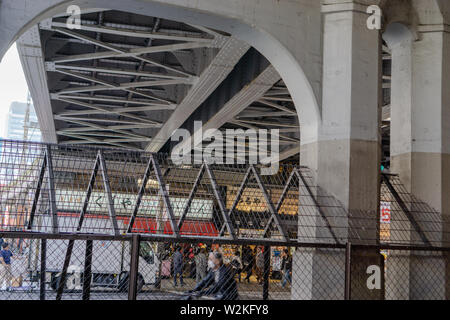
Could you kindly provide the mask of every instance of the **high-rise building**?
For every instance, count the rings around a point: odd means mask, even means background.
[[[38,120],[33,106],[31,103],[13,102],[10,107],[6,122],[5,130],[4,135],[5,139],[16,140],[24,140],[37,142],[41,142],[41,132],[39,128]]]
[[[35,111],[30,98],[27,103],[17,102],[13,102],[10,106],[6,121],[5,129],[3,136],[6,140],[0,141],[0,155],[4,167],[0,169],[0,185],[4,186],[18,179],[18,172],[16,168],[21,165],[30,165],[36,157],[40,149],[29,145],[24,145],[18,150],[18,144],[10,143],[7,140],[21,140],[36,142],[41,142],[41,133]]]

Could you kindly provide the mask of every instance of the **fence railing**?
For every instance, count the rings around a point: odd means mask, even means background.
[[[357,245],[309,244],[295,243],[291,246],[270,245],[249,241],[245,244],[190,241],[177,243],[169,242],[156,242],[151,238],[136,234],[129,236],[70,235],[34,234],[29,238],[29,234],[8,233],[9,238],[3,238],[13,253],[9,267],[2,267],[0,298],[4,300],[126,300],[157,300],[161,299],[180,300],[193,296],[199,299],[231,299],[273,300],[334,299],[448,299],[449,276],[445,271],[450,253],[450,249],[383,245],[377,246]],[[207,263],[210,253],[221,253],[224,266],[219,269],[221,279],[217,284],[215,278],[208,282]]]
[[[382,174],[380,184],[380,210],[372,212],[346,211],[338,201],[315,184],[313,174],[308,168],[283,164],[275,175],[263,176],[256,164],[220,165],[203,162],[190,165],[174,165],[167,156],[131,151],[8,141],[3,141],[0,162],[0,234],[11,246],[13,254],[10,266],[1,266],[1,279],[11,291],[0,291],[6,299],[179,299],[203,294],[214,297],[219,292],[226,298],[238,297],[249,299],[368,299],[448,298],[448,279],[449,223],[446,217],[406,192],[397,175]],[[200,290],[187,294],[206,276],[204,255],[221,251],[224,265],[220,270],[224,282],[210,291]],[[184,287],[175,286],[175,274],[178,278],[184,274]],[[181,263],[176,248],[182,249]]]

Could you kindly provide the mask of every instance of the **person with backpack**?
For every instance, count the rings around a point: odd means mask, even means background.
[[[237,249],[231,259],[231,263],[230,263],[235,275],[238,275],[238,280],[240,284],[241,282],[241,274],[243,267],[240,255],[240,253]]]

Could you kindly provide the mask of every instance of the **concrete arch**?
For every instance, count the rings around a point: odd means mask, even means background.
[[[159,17],[192,24],[200,25],[224,31],[249,44],[262,53],[275,67],[286,84],[293,98],[300,120],[302,144],[317,140],[318,128],[321,120],[319,104],[321,93],[321,22],[319,1],[298,0],[289,2],[275,2],[271,0],[253,0],[224,2],[220,0],[130,0],[125,2],[121,0],[5,0],[0,3],[0,58],[4,54],[9,46],[24,32],[33,25],[44,19],[66,11],[67,6],[75,4],[82,8],[106,8]],[[302,29],[311,32],[298,32]]]

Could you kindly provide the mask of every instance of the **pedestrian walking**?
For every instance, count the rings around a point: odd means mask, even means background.
[[[264,261],[264,255],[261,248],[259,247],[257,248],[256,261],[256,269],[257,279],[260,284],[261,284],[263,279]]]
[[[237,249],[231,259],[231,266],[233,270],[235,275],[238,275],[239,284],[241,281],[241,274],[243,267],[243,265],[241,259],[240,253]]]
[[[207,269],[208,259],[206,255],[206,250],[203,248],[199,249],[198,250],[198,251],[194,258],[195,262],[196,274],[196,281],[197,285],[204,277],[205,279]]]
[[[182,286],[184,286],[183,279],[183,255],[181,252],[181,247],[176,247],[175,252],[173,255],[173,261],[174,269],[173,273],[174,279],[174,285],[176,288],[177,284],[177,277],[179,274],[180,284]]]
[[[287,250],[286,248],[283,252],[282,268],[283,274],[282,287],[284,288],[288,281],[290,285],[292,281],[292,256],[290,256],[288,248]]]
[[[9,290],[11,283],[12,276],[11,269],[11,258],[13,254],[10,249],[8,243],[4,242],[2,245],[2,249],[0,252],[0,285],[2,290]]]

